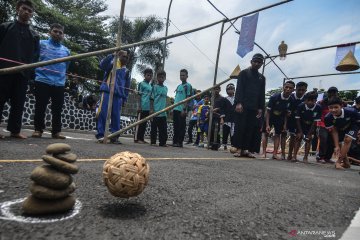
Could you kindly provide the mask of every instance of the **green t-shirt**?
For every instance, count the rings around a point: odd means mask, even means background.
[[[186,83],[178,85],[178,86],[175,91],[175,93],[176,93],[174,102],[175,104],[191,96],[192,94],[192,88],[191,84],[190,84],[186,82]],[[187,107],[186,104],[182,104],[174,108],[174,110],[181,111],[186,110]]]
[[[155,100],[154,101],[154,112],[157,112],[166,108],[166,104],[168,89],[166,86],[162,85],[154,85],[152,89],[151,99]],[[166,112],[160,114],[156,117],[162,117],[167,116]]]
[[[150,109],[150,100],[152,88],[151,84],[145,80],[144,80],[138,84],[138,88],[139,94],[141,97],[141,101],[140,99],[141,106],[140,106],[142,111],[149,111]]]

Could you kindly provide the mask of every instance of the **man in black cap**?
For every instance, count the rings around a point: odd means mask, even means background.
[[[249,157],[254,158],[254,156],[248,151],[251,147],[256,138],[256,134],[260,134],[259,130],[257,127],[258,120],[263,114],[263,110],[265,106],[265,77],[258,71],[263,64],[264,58],[262,54],[257,53],[252,58],[250,67],[240,72],[238,77],[234,103],[235,105],[235,122],[234,141],[234,145],[237,149],[237,152],[233,155],[236,157]]]

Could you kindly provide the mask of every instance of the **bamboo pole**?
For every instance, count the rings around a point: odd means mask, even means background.
[[[207,137],[208,141],[207,147],[209,150],[210,146],[211,134],[213,118],[213,113],[215,97],[215,92],[213,87],[212,92],[210,106],[209,125],[208,129],[208,133]],[[222,41],[222,37],[223,35],[225,22],[223,22],[221,28],[219,39],[218,47],[217,52],[217,56],[216,60],[214,77],[213,86],[217,85],[216,84],[218,68],[219,59]],[[213,139],[215,140],[215,135]],[[217,127],[215,124],[215,128]]]
[[[340,75],[355,74],[359,74],[360,72],[360,71],[356,72],[352,72],[336,73],[329,74],[313,75],[305,76],[295,77],[287,78],[287,80],[299,79],[304,78],[311,78],[316,77],[331,76]],[[286,79],[285,77],[284,80]]]
[[[120,47],[115,47],[111,48],[87,53],[79,54],[72,56],[45,61],[14,67],[0,69],[0,75],[12,73],[22,71],[28,69],[40,67],[52,64],[54,64],[77,59],[94,56],[102,54],[106,54],[128,48],[135,47],[151,43],[173,38],[187,34],[202,30],[213,26],[221,23],[225,20],[220,20],[207,25],[186,31],[170,35],[166,37],[162,37],[154,39],[139,42],[130,44],[124,45]],[[286,3],[293,1],[294,0],[286,0],[260,8],[233,18],[225,21],[232,21],[239,18],[261,11]]]
[[[166,112],[170,110],[195,98],[202,95],[203,92],[206,92],[212,90],[212,89],[225,83],[232,79],[236,78],[240,72],[240,68],[237,66],[229,78],[199,93],[185,99],[177,103],[167,107],[142,119],[142,120],[136,122],[120,130],[109,135],[108,138],[116,137],[132,128],[149,120],[150,120],[160,114]]]
[[[349,43],[344,44],[332,45],[320,47],[308,49],[302,50],[286,53],[286,56],[289,55],[300,53],[312,51],[321,50],[335,47],[339,47],[348,46],[360,43],[360,41],[355,42]],[[280,55],[270,55],[265,58],[268,58],[279,57]]]
[[[116,79],[117,65],[119,57],[119,55],[116,51],[114,54],[113,63],[112,74],[112,78],[109,84],[110,91],[109,94],[108,106],[107,111],[107,115],[105,127],[104,141],[102,142],[106,144],[108,138],[110,121],[112,112],[113,100],[114,91]],[[120,12],[120,16],[118,28],[117,39],[117,41],[116,45],[118,49],[121,45],[122,26],[123,24],[125,6],[126,0],[122,0]]]

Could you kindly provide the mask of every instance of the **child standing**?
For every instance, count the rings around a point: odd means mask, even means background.
[[[225,151],[227,148],[228,138],[230,134],[230,140],[231,146],[233,146],[233,142],[234,124],[234,110],[235,112],[234,99],[235,88],[234,84],[230,83],[226,86],[226,91],[228,95],[225,102],[226,104],[225,113],[225,117],[223,127],[223,134],[222,143]]]
[[[350,168],[350,164],[348,159],[347,154],[350,148],[352,140],[356,140],[359,129],[360,121],[360,114],[353,109],[349,108],[343,108],[343,104],[342,100],[338,97],[334,97],[329,100],[328,104],[330,112],[325,116],[325,127],[330,130],[332,135],[335,147],[334,151],[338,158],[335,164],[336,169]],[[339,145],[343,142],[342,146]]]
[[[315,131],[316,125],[321,119],[321,107],[318,105],[316,103],[318,95],[316,92],[312,91],[307,93],[304,97],[304,102],[299,105],[296,111],[296,117],[295,115],[297,126],[297,133],[295,146],[294,157],[295,158],[291,160],[297,161],[297,154],[301,143],[304,138],[305,141],[305,154],[303,159],[304,163],[308,163],[308,156],[310,148],[313,135]]]
[[[138,120],[140,120],[148,116],[149,116],[150,110],[150,97],[152,89],[150,82],[151,81],[153,77],[153,70],[148,68],[144,70],[144,79],[143,81],[139,83],[138,88],[137,90],[139,95],[138,102]],[[144,139],[144,138],[147,122],[145,122],[137,126],[134,136],[134,142],[137,143],[147,143]]]
[[[292,81],[288,81],[284,83],[282,93],[277,93],[271,96],[268,103],[266,115],[265,125],[263,128],[263,153],[266,158],[266,151],[268,136],[273,126],[275,130],[274,141],[273,159],[279,160],[277,156],[278,149],[281,141],[281,147],[282,155],[281,159],[284,160],[285,158],[285,150],[287,123],[287,116],[290,111],[289,109],[290,105],[290,96],[293,91],[295,87],[295,83]]]
[[[296,159],[295,153],[299,150],[294,148],[296,140],[297,128],[297,122],[295,118],[296,114],[296,111],[298,107],[304,100],[304,96],[307,90],[307,88],[308,84],[304,82],[298,82],[296,85],[295,93],[293,93],[290,97],[291,102],[290,104],[290,108],[291,112],[290,115],[287,120],[288,122],[287,127],[288,125],[288,129],[290,136],[289,147],[288,156],[287,160],[292,160]],[[295,156],[295,158],[292,157]]]
[[[162,70],[157,72],[157,84],[153,86],[152,90],[151,99],[151,108],[153,112],[157,112],[166,108],[166,103],[168,88],[163,84],[166,78],[166,72]],[[151,145],[156,145],[157,132],[159,132],[159,146],[163,147],[167,147],[166,140],[167,142],[167,116],[166,112],[165,112],[158,115],[152,119],[151,126]]]
[[[208,115],[210,108],[210,104],[209,97],[210,96],[206,95],[204,97],[204,104],[200,106],[199,105],[197,123],[198,127],[198,131],[200,136],[200,142],[198,146],[200,147],[204,147],[204,134],[207,134],[208,130]]]

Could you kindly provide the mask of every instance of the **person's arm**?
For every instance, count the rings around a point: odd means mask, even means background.
[[[301,125],[301,120],[300,118],[296,118],[297,131],[296,138],[299,140],[301,140],[303,136],[303,131]]]
[[[340,147],[339,142],[338,129],[337,131],[336,127],[332,127],[331,130],[331,134],[333,138],[334,146],[334,151],[335,155],[340,157]]]
[[[247,70],[242,70],[239,75],[237,80],[237,84],[235,94],[234,105],[235,103],[235,111],[241,113],[243,110],[244,91],[244,84],[246,72],[245,71]]]
[[[128,96],[130,87],[131,81],[130,71],[128,69],[124,70],[126,71],[125,74],[125,84],[124,88],[125,87],[124,91],[125,95],[125,98],[123,100],[123,107],[127,101]]]
[[[268,109],[267,108],[265,116],[266,124],[266,132],[269,133],[270,133],[271,130],[269,120],[270,116],[269,118],[270,114],[270,110]]]
[[[260,91],[259,100],[258,100],[259,102],[257,118],[260,118],[262,116],[262,112],[265,106],[265,84],[266,78],[263,76],[262,76],[264,80],[263,81],[261,84],[259,91]]]
[[[137,103],[138,107],[137,105],[137,112],[140,113],[142,111],[141,104],[142,88],[142,83],[141,81],[138,85],[137,92],[137,101],[138,99]]]
[[[111,71],[113,65],[112,64],[112,60],[114,59],[114,55],[113,54],[109,54],[108,56],[101,60],[99,65],[100,69],[107,72]]]

